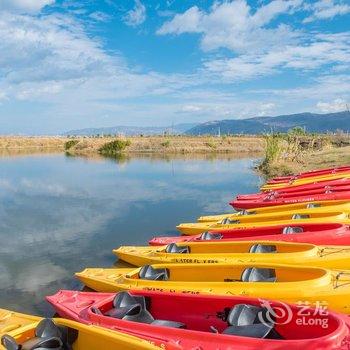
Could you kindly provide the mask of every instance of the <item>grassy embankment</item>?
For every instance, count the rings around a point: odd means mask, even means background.
[[[346,135],[320,135],[304,134],[298,129],[286,134],[272,134],[264,137],[244,136],[224,136],[220,137],[202,136],[198,137],[192,136],[139,136],[123,138],[107,137],[80,137],[76,138],[58,137],[28,137],[6,136],[0,137],[0,155],[17,155],[33,153],[66,152],[71,155],[94,157],[108,156],[125,159],[132,155],[158,156],[165,157],[183,156],[196,157],[226,156],[230,159],[240,157],[252,156],[256,157],[266,155],[258,169],[267,177],[297,173],[301,171],[310,170],[319,168],[350,164],[350,137]]]
[[[350,164],[350,136],[345,134],[329,135],[305,134],[298,129],[285,134],[271,134],[265,136],[266,147],[265,150],[265,158],[258,168],[267,178],[277,176],[294,174],[304,171],[316,169]]]
[[[205,136],[201,137],[187,136],[137,136],[133,137],[79,137],[75,138],[53,137],[0,137],[0,153],[21,152],[25,153],[38,151],[67,152],[72,155],[97,155],[114,156],[122,154],[146,153],[177,154],[184,154],[201,153],[206,154],[227,153],[240,155],[247,154],[262,155],[264,151],[264,141],[262,137],[246,136],[231,136],[215,137]]]

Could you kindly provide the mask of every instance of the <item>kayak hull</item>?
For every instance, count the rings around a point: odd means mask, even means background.
[[[300,225],[307,224],[337,223],[346,224],[350,224],[349,211],[331,211],[325,207],[317,208],[298,210],[294,210],[276,213],[268,213],[252,215],[243,215],[239,217],[231,217],[222,221],[214,222],[207,222],[185,223],[178,225],[177,228],[183,235],[195,235],[214,230],[220,232],[221,230],[234,229],[243,229],[268,226],[281,225],[288,226],[292,224],[296,224]]]
[[[323,175],[305,178],[296,179],[288,182],[286,183],[266,184],[260,188],[262,191],[266,191],[278,189],[283,189],[287,187],[292,187],[314,183],[317,183],[325,181],[337,180],[345,178],[347,179],[350,178],[350,171],[347,171],[340,173]]]
[[[245,210],[233,213],[228,213],[216,215],[204,216],[200,216],[197,220],[197,222],[216,222],[224,220],[226,218],[233,220],[244,220],[249,221],[250,218],[254,220],[256,216],[261,215],[287,214],[292,215],[298,211],[302,210],[302,211],[313,213],[321,212],[326,210],[330,212],[339,211],[350,211],[350,200],[326,200],[324,201],[310,201],[298,203],[299,202],[293,202],[289,204],[283,205],[278,205],[263,207],[256,206],[247,210]]]
[[[247,229],[223,229],[219,231],[214,230],[210,230],[211,233],[220,233],[220,241],[258,240],[279,241],[325,245],[331,243],[334,245],[350,245],[350,229],[348,225],[338,224],[297,224],[269,226]],[[153,246],[167,245],[172,243],[191,242],[217,242],[217,239],[207,240],[203,240],[201,234],[187,236],[183,235],[179,236],[159,236],[152,238],[148,243]],[[283,230],[287,227],[302,229],[302,233],[283,234]]]
[[[325,315],[319,310],[270,301],[243,297],[175,294],[140,291],[130,291],[130,295],[138,297],[143,296],[147,301],[147,310],[158,319],[180,322],[185,325],[187,329],[165,327],[109,317],[104,313],[113,307],[114,293],[89,293],[70,291],[59,291],[58,293],[47,298],[61,317],[88,324],[96,324],[100,326],[139,336],[146,339],[154,337],[165,342],[173,342],[179,344],[184,349],[221,350],[232,350],[232,343],[235,343],[235,350],[243,350],[264,349],[269,350],[285,348],[292,349],[337,349],[347,337],[349,333],[348,321],[346,317],[332,313]],[[239,336],[222,334],[228,323],[221,316],[224,312],[238,304],[253,305],[257,307],[268,307],[269,312],[274,313],[276,307],[288,317],[282,317],[276,322],[275,329],[282,336],[284,340],[250,338]],[[300,322],[303,318],[299,315],[303,309],[309,315]],[[218,330],[218,334],[210,332],[211,326]],[[101,310],[101,314],[96,314],[95,309]]]
[[[267,184],[283,183],[287,183],[295,179],[307,178],[312,177],[324,175],[328,175],[346,172],[350,170],[350,166],[343,166],[341,167],[336,167],[323,169],[319,169],[306,172],[303,172],[296,175],[276,177],[268,181],[267,180]]]
[[[261,208],[265,208],[277,206],[287,206],[293,204],[300,203],[315,202],[330,201],[328,200],[337,201],[350,201],[350,188],[349,191],[331,193],[317,194],[307,194],[300,196],[296,196],[284,198],[283,196],[279,197],[275,199],[265,199],[266,197],[262,199],[242,200],[237,199],[229,203],[233,208],[239,210],[246,209]]]
[[[261,263],[284,264],[320,267],[330,269],[348,269],[350,266],[350,246],[318,246],[304,243],[276,242],[272,243],[268,241],[255,241],[227,242],[214,242],[200,243],[194,242],[180,243],[175,246],[166,246],[158,247],[146,246],[142,247],[132,246],[123,246],[112,251],[120,259],[135,266],[142,266],[152,264],[186,263],[207,264],[223,264],[252,263],[257,264]],[[256,248],[261,249],[267,249],[267,252],[250,252]],[[179,251],[167,252],[168,247],[179,249]]]
[[[169,279],[165,280],[152,280],[139,278],[140,268],[118,269],[89,268],[76,274],[77,278],[84,284],[94,290],[102,292],[114,292],[132,290],[141,290],[176,293],[195,294],[236,295],[279,300],[292,303],[305,302],[315,303],[321,301],[326,303],[330,310],[346,314],[350,313],[350,301],[348,297],[350,290],[350,271],[344,270],[329,270],[317,268],[275,264],[247,264],[242,263],[234,265],[222,264],[166,264],[152,265],[152,269],[166,269]],[[267,269],[276,275],[276,282],[242,282],[241,276],[248,268]]]

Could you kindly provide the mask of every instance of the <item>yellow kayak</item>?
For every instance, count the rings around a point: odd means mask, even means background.
[[[301,178],[293,180],[287,183],[266,184],[261,187],[261,191],[266,191],[284,188],[287,187],[291,187],[308,184],[313,183],[317,183],[323,181],[334,180],[346,178],[350,178],[350,171],[346,172],[338,173],[316,176],[312,177]]]
[[[156,346],[145,340],[97,326],[91,325],[86,325],[76,322],[64,319],[57,318],[52,320],[18,313],[0,308],[0,336],[2,339],[2,345],[0,345],[0,349],[21,349],[9,346],[23,345],[23,349],[48,349],[50,348],[58,350],[68,349],[71,344],[73,350],[114,350],[118,349],[127,350],[152,350],[169,349],[173,350],[181,348],[173,344],[163,344]],[[67,331],[69,340],[62,333],[57,326],[62,327]]]
[[[298,210],[311,209],[316,211],[326,209],[330,211],[350,211],[350,200],[329,200],[327,201],[317,201],[291,204],[257,208],[246,210],[239,211],[235,213],[230,213],[215,215],[206,216],[202,216],[197,219],[198,222],[217,222],[222,220],[226,218],[233,219],[238,219],[243,216],[257,215],[262,214],[283,213]]]
[[[295,303],[301,302],[318,303],[324,303],[335,311],[350,314],[350,271],[344,270],[331,270],[319,268],[271,264],[247,264],[241,263],[236,265],[224,264],[170,264],[146,265],[141,268],[127,268],[117,269],[89,268],[75,275],[87,286],[97,291],[104,292],[113,292],[129,290],[145,290],[165,292],[177,292],[193,294],[239,295],[253,297],[258,297]]]
[[[304,224],[337,223],[348,224],[350,223],[349,214],[350,212],[336,211],[332,212],[325,208],[296,210],[283,213],[272,213],[242,216],[241,216],[232,220],[226,218],[221,221],[215,222],[183,223],[177,226],[177,229],[184,235],[195,235],[212,230],[218,231],[222,230],[239,229],[278,225]]]
[[[147,246],[141,247],[129,246],[121,247],[113,251],[120,259],[133,265],[138,266],[142,266],[147,264],[190,263],[205,264],[222,263],[235,264],[240,262],[251,263],[271,263],[297,265],[320,267],[331,269],[350,269],[350,246],[319,246],[311,244],[282,242],[256,241],[241,241],[237,242],[205,242],[173,243],[166,246]]]

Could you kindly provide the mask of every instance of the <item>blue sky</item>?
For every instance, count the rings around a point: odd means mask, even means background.
[[[344,110],[350,99],[350,2],[346,0],[293,0],[255,1],[237,0],[233,1],[135,0],[122,1],[112,0],[0,0],[0,133],[29,134],[56,134],[70,129],[121,125],[162,126],[180,123],[204,122],[210,120],[276,115],[308,111],[323,113]]]

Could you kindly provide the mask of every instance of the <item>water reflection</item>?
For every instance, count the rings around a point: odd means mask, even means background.
[[[73,273],[89,266],[110,266],[116,261],[110,250],[120,245],[144,244],[155,234],[176,234],[175,226],[180,222],[193,221],[198,215],[231,210],[227,204],[234,194],[257,191],[259,179],[251,169],[255,159],[234,159],[226,155],[213,159],[202,155],[177,157],[161,156],[141,156],[125,159],[121,162],[113,159],[68,157],[63,155],[40,154],[36,155],[11,157],[7,156],[0,158],[0,234],[2,241],[0,248],[0,307],[10,308],[25,312],[32,312],[47,315],[51,311],[43,300],[44,296],[55,292],[60,288],[82,288],[73,277]]]

